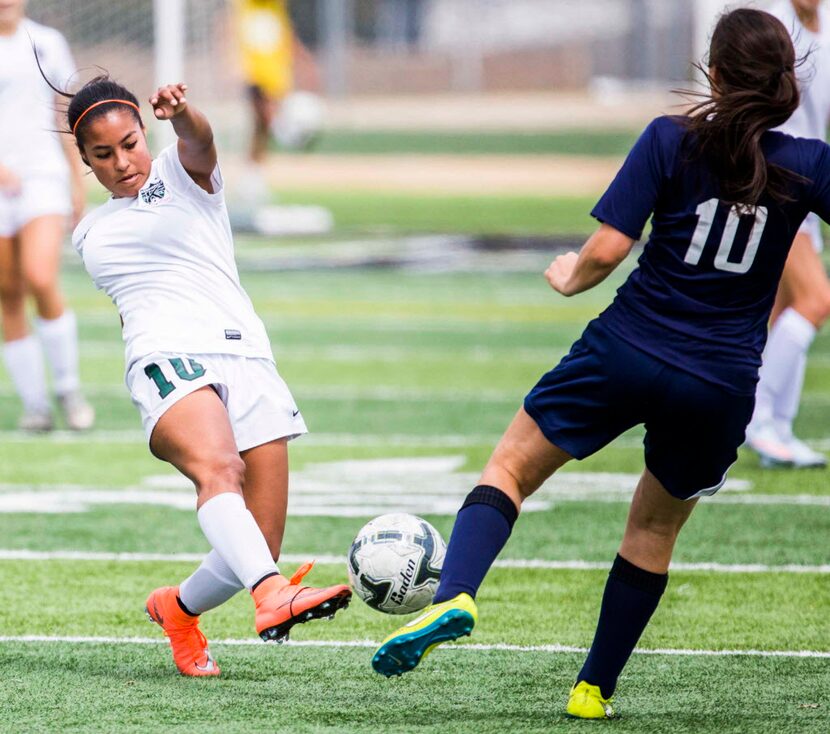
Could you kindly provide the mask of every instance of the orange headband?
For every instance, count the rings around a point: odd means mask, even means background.
[[[87,108],[77,119],[72,129],[73,136],[74,135],[79,124],[86,114],[91,110],[100,105],[110,103],[121,103],[132,107],[140,114],[139,107],[134,103],[128,100],[120,99],[106,99],[94,103]]]

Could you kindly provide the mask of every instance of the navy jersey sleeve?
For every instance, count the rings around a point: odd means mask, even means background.
[[[667,137],[678,140],[682,132],[677,123],[666,117],[654,119],[641,135],[629,153],[623,165],[609,187],[591,212],[592,216],[601,222],[609,225],[635,240],[640,239],[643,229],[654,209],[663,183],[671,174],[670,168],[673,157],[666,149],[666,143],[673,147]]]
[[[830,223],[830,146],[820,141],[802,141],[815,146],[817,150],[810,151],[816,162],[813,168],[810,209],[817,214],[826,222]]]

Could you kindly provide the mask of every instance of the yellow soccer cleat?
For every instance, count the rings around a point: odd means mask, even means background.
[[[590,684],[585,681],[579,681],[571,690],[566,710],[567,715],[575,718],[594,719],[612,718],[616,715],[610,704],[612,698],[603,698],[600,687]]]
[[[472,597],[464,592],[451,599],[428,607],[425,612],[396,631],[386,638],[373,656],[372,665],[375,671],[388,677],[410,671],[438,645],[465,636],[469,636],[478,618],[477,607]]]

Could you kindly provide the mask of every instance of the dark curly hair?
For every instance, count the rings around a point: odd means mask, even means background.
[[[790,183],[801,177],[766,161],[760,142],[765,131],[783,124],[798,107],[800,98],[795,68],[804,60],[797,61],[790,34],[780,20],[768,13],[750,8],[741,8],[721,15],[711,38],[707,69],[696,65],[710,84],[711,94],[693,93],[705,98],[692,108],[686,121],[688,131],[692,133],[696,152],[711,164],[721,185],[721,199],[732,204],[756,205],[764,192],[779,204],[792,200]]]

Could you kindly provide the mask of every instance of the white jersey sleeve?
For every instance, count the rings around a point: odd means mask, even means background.
[[[172,189],[196,201],[213,205],[224,203],[224,184],[218,163],[212,172],[210,180],[213,189],[212,193],[207,192],[197,184],[186,170],[181,162],[178,151],[178,144],[174,143],[163,150],[156,159],[160,174],[169,184]]]

